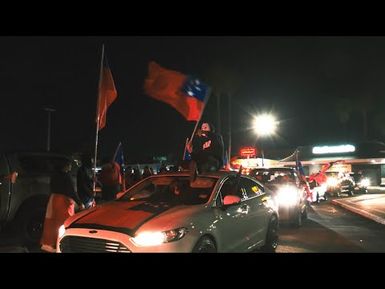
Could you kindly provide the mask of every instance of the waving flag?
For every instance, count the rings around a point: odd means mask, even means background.
[[[183,115],[186,120],[191,121],[198,121],[204,108],[206,98],[208,93],[209,87],[201,81],[199,79],[188,76],[176,71],[166,69],[154,62],[149,62],[149,73],[144,86],[146,94],[160,101],[162,101],[170,105]]]
[[[99,130],[103,129],[106,124],[106,115],[108,107],[115,101],[117,97],[117,93],[112,75],[111,71],[108,65],[107,59],[104,57],[103,61],[103,65],[101,69],[101,77],[99,85],[99,91],[97,111],[97,121],[99,121]]]
[[[123,147],[121,142],[120,141],[116,149],[113,157],[113,161],[120,165],[120,180],[119,182],[120,184],[121,182],[123,191],[125,191],[126,187],[125,184],[125,179],[124,177],[125,173],[124,158]]]

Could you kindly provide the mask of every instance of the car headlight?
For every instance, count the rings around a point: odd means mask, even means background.
[[[370,186],[370,179],[368,178],[363,178],[360,183],[360,184],[362,187],[366,187]]]
[[[58,234],[58,238],[61,238],[65,233],[65,227],[66,226],[62,225],[59,227]]]
[[[286,187],[281,187],[278,191],[277,195],[279,204],[282,205],[293,205],[297,203],[298,199],[298,192],[297,188],[290,186],[284,186]]]
[[[161,232],[162,231],[154,232],[146,232],[140,233],[131,240],[137,245],[140,246],[155,246],[170,242],[179,240],[184,237],[187,232],[187,228],[177,228],[179,229],[175,229]]]

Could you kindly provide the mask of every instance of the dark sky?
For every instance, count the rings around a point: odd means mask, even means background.
[[[16,149],[44,149],[46,145],[47,115],[43,108],[48,105],[57,109],[52,118],[52,149],[63,151],[73,151],[94,146],[96,100],[101,48],[103,42],[119,95],[108,111],[106,128],[100,132],[100,150],[103,155],[111,156],[119,141],[123,142],[126,158],[132,160],[155,155],[182,154],[185,138],[191,134],[195,123],[185,121],[181,115],[167,104],[154,100],[143,93],[143,85],[149,61],[153,60],[164,67],[200,77],[214,88],[203,118],[217,125],[216,96],[221,95],[221,129],[227,144],[228,113],[226,92],[232,94],[232,128],[233,153],[237,152],[241,145],[253,145],[257,139],[249,128],[252,113],[272,111],[280,121],[278,136],[264,141],[267,147],[281,148],[316,143],[358,141],[364,139],[364,114],[367,121],[367,139],[383,140],[385,136],[385,37],[334,37],[287,36],[223,37],[164,36],[78,37],[0,37],[1,150]]]

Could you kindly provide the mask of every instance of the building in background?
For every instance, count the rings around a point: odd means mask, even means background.
[[[332,172],[353,173],[357,173],[361,172],[363,176],[370,178],[372,185],[385,185],[385,144],[380,142],[365,142],[361,143],[330,144],[326,145],[322,144],[311,146],[304,146],[298,147],[298,158],[301,162],[307,175],[318,172],[324,164],[338,161],[328,171]],[[280,165],[287,166],[295,166],[295,163],[297,156],[294,152],[292,155],[280,161]]]

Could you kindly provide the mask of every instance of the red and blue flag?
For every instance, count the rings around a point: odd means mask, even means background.
[[[182,114],[185,119],[189,121],[198,121],[203,111],[209,89],[207,85],[197,78],[183,74],[177,71],[166,69],[154,62],[149,62],[149,71],[148,76],[145,81],[145,93],[157,100],[165,102],[175,108],[178,112]]]

